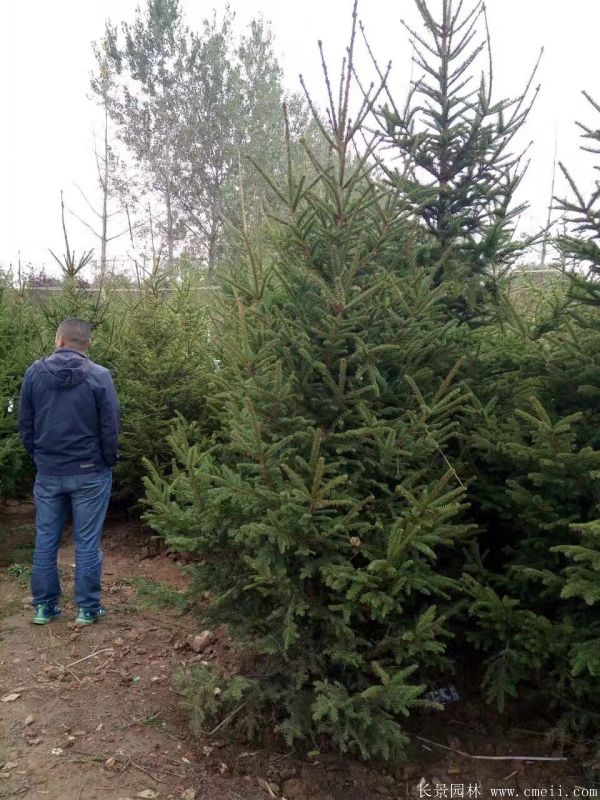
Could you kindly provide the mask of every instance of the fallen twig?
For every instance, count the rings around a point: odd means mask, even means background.
[[[49,629],[49,639],[52,640],[56,637],[57,638],[62,642],[64,643],[64,639],[58,634]]]
[[[278,754],[275,758],[271,759],[271,764],[273,764],[283,759],[289,758],[294,756],[296,751],[292,751],[289,753]]]
[[[93,657],[105,652],[110,652],[114,653],[114,648],[103,648],[92,653],[84,657],[73,662],[66,666],[66,670]]]
[[[113,651],[106,661],[102,664],[97,667],[94,671],[95,673],[99,673],[101,672],[110,664],[114,657],[114,651]]]
[[[24,794],[30,790],[30,786],[25,786],[11,791],[7,793],[0,793],[0,798],[12,798],[18,795]]]
[[[105,670],[109,673],[118,675],[124,679],[129,681],[130,677],[125,671],[114,668],[113,668]]]
[[[147,775],[151,779],[157,782],[165,782],[160,778],[151,774],[150,770],[155,769],[153,768],[144,767],[135,763],[131,761],[130,766],[142,772]],[[155,771],[158,771],[165,774],[170,774],[175,775],[175,773],[170,773],[163,770],[156,769]],[[180,778],[182,776],[178,775],[176,776]]]
[[[499,756],[474,755],[442,744],[418,735],[414,735],[417,740],[430,744],[442,749],[470,759],[500,761],[548,761],[552,762],[561,761],[567,761],[567,757],[543,756],[521,756],[515,755]]]
[[[54,662],[60,669],[65,671],[67,672],[75,678],[78,683],[82,683],[82,682],[76,674],[76,673],[72,671],[69,667],[66,667],[59,662],[55,660]]]
[[[479,728],[478,724],[467,722],[453,718],[449,720],[450,725],[451,724],[468,728],[470,730],[475,730]]]
[[[161,779],[151,774],[151,772],[158,772],[160,773],[174,776],[181,780],[184,775],[160,768],[142,765],[135,763],[127,751],[124,751],[128,761],[128,765],[148,775],[153,780],[160,782],[165,782]]]
[[[158,782],[165,782],[159,778],[152,775],[151,772],[154,771],[165,774],[172,775],[181,779],[183,777],[181,774],[159,768],[142,766],[132,761],[131,757],[126,753],[127,760],[121,772],[121,775],[128,767],[132,767],[146,774],[152,779]],[[73,750],[71,752],[84,757],[89,761],[92,761],[100,763],[105,763],[110,756],[103,755],[101,756],[96,756],[83,751]],[[83,759],[71,759],[72,764],[82,760]]]
[[[240,711],[250,702],[247,700],[239,706],[232,710],[212,731],[202,733],[207,736],[212,736],[215,734],[226,724]]]
[[[97,756],[93,754],[84,751],[80,751],[72,748],[71,752],[77,755],[83,756],[87,758],[87,760],[93,761],[95,762],[104,763],[109,756]],[[71,759],[71,761],[81,761],[81,759]]]
[[[528,729],[518,728],[511,729],[515,732],[544,737],[548,736],[548,731],[537,731]]]
[[[19,689],[19,693],[39,688],[47,689],[48,688],[56,688],[56,686],[52,681],[48,681],[45,683],[37,683],[25,686],[21,686],[17,687]],[[7,692],[16,691],[16,689],[11,690],[8,685],[0,684],[0,695],[6,690]]]
[[[120,775],[123,775],[126,770],[127,770],[131,763],[131,759],[129,755],[127,753],[127,760],[122,769],[121,770]]]
[[[267,781],[263,778],[257,778],[257,782],[261,785],[263,789],[265,789],[272,798],[276,798],[277,796]]]

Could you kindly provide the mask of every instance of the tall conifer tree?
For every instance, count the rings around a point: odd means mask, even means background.
[[[538,90],[532,87],[537,64],[521,93],[513,98],[495,99],[490,38],[483,0],[469,4],[444,0],[438,17],[427,0],[415,0],[422,24],[418,30],[406,26],[414,49],[414,68],[417,76],[412,84],[406,102],[401,105],[387,89],[387,100],[377,114],[386,143],[397,160],[381,159],[380,163],[391,185],[402,195],[434,244],[432,256],[438,263],[434,282],[444,284],[453,304],[449,307],[463,319],[479,319],[490,314],[485,302],[495,295],[497,282],[530,242],[516,237],[516,224],[527,204],[514,198],[526,168],[521,134]],[[479,59],[487,59],[486,66],[479,71]]]
[[[230,679],[206,666],[195,670],[184,686],[197,728],[205,728],[213,716],[248,736],[273,721],[288,742],[315,748],[325,739],[344,751],[388,757],[400,750],[407,739],[400,721],[416,705],[434,670],[442,668],[448,631],[444,608],[457,585],[451,574],[442,575],[434,564],[467,532],[460,520],[464,487],[445,454],[466,398],[456,376],[461,366],[440,301],[442,291],[431,286],[431,274],[411,263],[410,249],[397,253],[399,210],[394,195],[370,179],[369,150],[357,160],[352,143],[374,100],[371,96],[350,119],[350,88],[353,72],[354,30],[337,102],[332,91],[328,125],[318,120],[332,154],[324,165],[311,153],[318,178],[309,183],[290,169],[285,186],[271,185],[287,212],[273,221],[274,259],[266,262],[247,236],[246,272],[235,269],[227,280],[213,335],[220,369],[212,376],[220,429],[210,441],[199,436],[191,419],[171,436],[175,459],[172,475],[164,477],[152,469],[147,484],[149,508],[145,518],[172,546],[198,553],[197,584],[215,595],[203,619],[228,625],[235,647],[245,654],[239,674]]]

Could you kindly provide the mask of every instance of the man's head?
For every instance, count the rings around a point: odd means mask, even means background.
[[[86,353],[89,348],[91,341],[91,326],[86,322],[75,318],[64,320],[58,327],[55,340],[55,344],[56,348],[65,348],[75,350]]]

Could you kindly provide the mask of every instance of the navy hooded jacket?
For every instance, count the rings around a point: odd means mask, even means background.
[[[40,359],[31,365],[25,374],[21,392],[19,414],[19,433],[24,446],[33,458],[38,472],[49,475],[77,475],[111,468],[117,462],[117,442],[119,431],[119,405],[110,372],[75,350],[60,348],[49,357]]]

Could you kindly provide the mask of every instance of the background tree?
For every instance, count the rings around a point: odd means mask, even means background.
[[[66,220],[64,199],[61,191],[61,216],[64,251],[60,256],[51,250],[50,252],[60,270],[60,292],[52,292],[39,306],[40,313],[45,321],[43,328],[43,340],[46,352],[52,352],[57,327],[65,319],[74,317],[86,319],[94,329],[101,324],[107,312],[107,302],[102,296],[101,287],[97,287],[94,291],[90,291],[90,283],[85,277],[85,271],[92,259],[93,249],[84,251],[78,256],[75,250],[71,248]]]
[[[180,200],[186,216],[186,227],[191,231],[193,244],[204,256],[209,273],[213,272],[223,245],[223,230],[225,222],[238,202],[236,189],[239,178],[239,166],[244,136],[243,129],[250,121],[242,72],[233,47],[233,15],[228,8],[220,21],[214,13],[212,20],[205,20],[203,34],[193,37],[193,54],[189,63],[190,73],[183,117],[180,169]]]
[[[183,24],[179,0],[148,0],[144,12],[140,8],[133,23],[122,22],[123,42],[116,27],[107,22],[104,40],[95,48],[98,72],[92,82],[92,89],[100,95],[117,127],[119,135],[145,173],[150,191],[159,197],[164,214],[163,226],[168,256],[168,267],[173,263],[176,241],[182,236],[174,195],[174,182],[180,102],[187,52],[188,34]]]
[[[130,232],[131,222],[127,225],[128,212],[124,205],[121,191],[123,164],[110,140],[109,107],[113,85],[106,54],[96,51],[99,72],[92,80],[92,85],[99,101],[103,119],[102,136],[100,146],[94,141],[94,153],[97,177],[97,185],[100,191],[100,207],[95,206],[81,189],[77,187],[86,205],[93,215],[91,223],[79,215],[69,210],[93,235],[98,240],[100,247],[100,257],[98,265],[100,276],[106,276],[108,268],[108,247],[111,242]],[[118,225],[117,232],[113,232],[112,226],[116,221]]]
[[[234,15],[227,6],[221,17],[215,14],[205,21],[201,33],[190,30],[184,23],[178,0],[148,0],[144,11],[139,11],[134,23],[122,25],[122,35],[109,23],[102,44],[95,49],[99,72],[91,85],[102,96],[102,74],[108,64],[110,85],[108,108],[121,138],[148,177],[150,190],[160,197],[169,266],[173,261],[177,242],[205,263],[210,274],[223,252],[227,226],[239,220],[240,161],[248,155],[268,160],[268,167],[281,173],[286,158],[281,136],[283,127],[282,104],[285,97],[281,70],[274,55],[271,29],[261,20],[254,20],[239,41],[234,26]],[[264,185],[247,172],[245,180],[250,218],[259,218]],[[301,128],[306,115],[297,99],[291,98],[290,106],[294,130]]]

